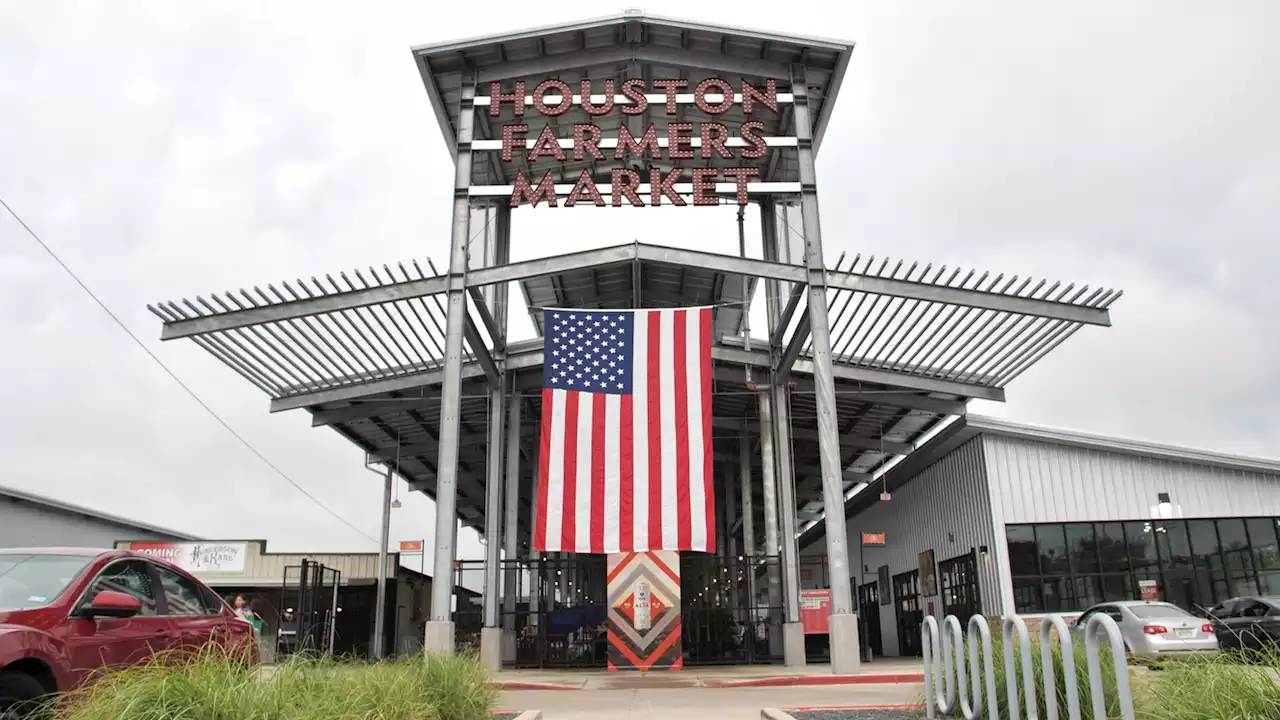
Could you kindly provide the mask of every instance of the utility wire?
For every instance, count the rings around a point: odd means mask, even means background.
[[[1,196],[0,204],[44,250],[115,323],[140,348],[176,383],[229,433],[277,474],[320,508],[376,545],[380,542],[334,511],[300,485],[248,441],[202,399],[133,333],[122,321],[39,236],[7,203]]]

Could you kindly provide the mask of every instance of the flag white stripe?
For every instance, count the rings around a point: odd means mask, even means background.
[[[578,392],[577,458],[576,477],[575,551],[580,552],[590,552],[592,524],[591,518],[592,462],[592,446],[593,394]]]
[[[632,382],[633,450],[632,454],[634,503],[633,520],[633,550],[638,551],[648,550],[649,496],[648,386],[647,356],[648,350],[648,311],[638,311],[633,315],[632,352]]]
[[[620,494],[620,445],[621,433],[620,424],[621,396],[616,394],[607,394],[605,399],[604,448],[604,509],[603,548],[605,552],[619,552]]]
[[[687,417],[689,458],[690,536],[691,549],[702,551],[707,550],[707,527],[704,468],[700,350],[702,312],[690,309],[686,314],[686,339],[685,343],[687,376]]]
[[[673,548],[678,546],[677,453],[677,428],[674,367],[674,311],[664,310],[660,312],[659,334],[661,351],[659,360],[661,431],[661,449],[662,542],[664,547]]]
[[[553,390],[551,394],[552,406],[548,487],[547,496],[544,500],[546,504],[546,551],[561,551],[564,493],[564,468],[565,406],[566,390]]]

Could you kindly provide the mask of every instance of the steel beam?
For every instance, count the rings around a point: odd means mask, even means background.
[[[497,283],[505,283],[560,274],[577,270],[621,264],[635,260],[637,255],[635,242],[630,244],[512,263],[501,266],[470,271],[467,280],[468,286],[480,287]]]
[[[447,288],[447,277],[434,277],[304,299],[166,323],[162,329],[161,340],[169,340],[294,319],[441,293]]]
[[[841,445],[860,450],[877,451],[882,449],[886,452],[893,454],[905,454],[911,452],[915,447],[909,443],[896,441],[862,437],[849,434],[840,435]],[[762,423],[755,421],[745,421],[737,420],[731,417],[713,418],[713,427],[728,429],[743,427],[759,431]],[[793,428],[791,432],[791,439],[812,440],[819,440],[819,431],[802,428]]]
[[[426,387],[418,396],[398,398],[360,403],[347,407],[313,411],[312,427],[319,427],[344,423],[360,419],[375,417],[382,415],[418,410],[438,404],[440,393],[437,387]]]
[[[483,294],[483,288],[476,286],[469,286],[468,291],[477,314],[493,341],[495,351],[501,351],[505,345],[505,336],[490,310]]]
[[[479,83],[486,84],[495,81],[551,75],[569,68],[606,66],[627,63],[649,63],[670,67],[696,68],[733,75],[755,76],[783,80],[790,78],[786,65],[765,60],[735,57],[726,55],[628,43],[601,48],[558,54],[482,68],[477,73]],[[469,110],[472,104],[469,99],[465,104]]]
[[[638,244],[636,248],[638,260],[662,264],[712,270],[735,275],[743,275],[794,282],[806,282],[805,268],[750,258],[644,244]]]
[[[833,271],[827,271],[829,288],[914,299],[919,301],[948,304],[1100,326],[1110,326],[1109,311],[1106,309],[976,290],[956,288],[905,280]]]
[[[742,553],[751,557],[756,551],[752,465],[750,454],[750,441],[747,429],[745,425],[740,428],[738,442],[740,483],[741,487],[741,520],[743,531]],[[749,573],[750,578],[754,573]]]
[[[810,315],[807,310],[801,317],[791,338],[782,354],[777,367],[778,382],[786,382],[803,348],[809,339],[811,332],[811,322]],[[806,286],[798,285],[795,288],[803,290]]]
[[[777,326],[770,339],[771,345],[781,347],[785,338],[786,331],[799,304],[805,293],[806,286],[802,284],[794,284],[789,300],[778,321]],[[806,336],[808,332],[807,326],[805,330]]]
[[[844,512],[844,493],[833,361],[827,305],[826,267],[824,263],[816,179],[814,151],[810,137],[812,127],[805,67],[797,65],[793,69],[795,99],[794,110],[800,145],[798,149],[799,167],[802,188],[801,209],[805,251],[805,268],[808,275],[808,316],[812,341],[819,452],[823,478],[823,503],[825,512],[828,579],[831,595],[831,616],[835,619],[854,613]],[[859,659],[858,648],[846,648],[836,642],[834,629],[831,652],[833,672],[842,673],[856,669]]]

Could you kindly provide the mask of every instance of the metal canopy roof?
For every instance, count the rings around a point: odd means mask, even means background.
[[[415,488],[434,495],[442,372],[445,278],[425,273],[413,262],[306,280],[148,306],[164,323],[163,339],[188,337],[272,397],[272,410],[308,408],[316,426],[330,426],[369,453],[393,464]],[[962,414],[967,398],[1003,399],[1002,385],[1084,324],[1109,325],[1108,307],[1119,292],[1074,290],[963,272],[908,269],[857,259],[845,270],[827,271],[828,297],[838,358],[833,362],[846,487],[865,481],[890,459],[906,454],[944,418]],[[641,244],[634,244],[471,270],[465,280],[472,299],[463,376],[458,513],[465,525],[483,527],[489,347],[481,287],[502,282],[519,282],[529,306],[606,307],[716,304],[718,337],[713,348],[716,463],[736,465],[738,436],[744,425],[756,441],[754,392],[746,385],[748,366],[764,379],[772,362],[767,339],[757,338],[747,347],[736,334],[741,318],[742,278],[780,280],[785,287],[801,288],[806,272],[801,266]],[[816,417],[804,311],[792,302],[794,323],[778,340],[791,364],[791,416],[798,509],[803,518],[821,511]],[[505,364],[524,400],[523,449],[534,447],[540,410],[542,339],[507,342]],[[528,504],[531,487],[520,494]]]
[[[412,51],[450,153],[456,155],[457,123],[461,110],[463,84],[476,79],[487,96],[489,82],[501,82],[508,92],[517,80],[525,80],[527,93],[540,81],[551,78],[563,80],[576,90],[583,79],[593,80],[596,92],[602,92],[604,79],[685,79],[690,93],[703,78],[719,77],[737,87],[743,79],[761,88],[767,79],[777,80],[780,93],[790,92],[793,64],[803,64],[809,89],[815,153],[820,146],[853,48],[853,43],[700,24],[629,11],[598,19],[461,41],[414,47]],[[562,161],[544,157],[532,163],[502,164],[496,152],[477,153],[472,172],[473,185],[507,185],[518,167],[534,179],[551,170],[559,182],[573,182],[582,168],[591,167],[595,176],[606,179],[611,168],[629,166],[630,158],[619,161]],[[737,104],[725,115],[707,115],[693,105],[680,105],[676,116],[668,116],[663,105],[650,104],[648,111],[625,119],[629,129],[637,138],[651,122],[663,138],[669,122],[722,122],[735,137],[745,117]],[[530,141],[549,123],[560,138],[569,137],[574,123],[596,123],[606,137],[615,137],[625,117],[618,113],[592,117],[577,106],[554,119],[528,112],[518,121],[529,125]],[[707,167],[758,166],[763,181],[798,181],[796,155],[773,148],[760,161],[710,159],[697,161]],[[766,136],[795,137],[791,105],[782,104],[777,115],[767,110],[751,117],[766,122]],[[501,119],[477,111],[476,139],[499,140],[499,124],[515,121],[510,106],[503,107]],[[646,165],[666,171],[676,164],[663,159]]]

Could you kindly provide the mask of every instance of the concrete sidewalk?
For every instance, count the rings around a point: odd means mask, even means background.
[[[539,709],[547,720],[595,720],[599,718],[647,720],[673,719],[706,720],[759,720],[761,708],[772,707],[786,708],[860,705],[883,706],[905,705],[921,702],[923,695],[922,684],[875,684],[793,687],[763,687],[718,689],[699,687],[664,688],[606,689],[578,692],[552,691],[503,691],[497,707],[506,710]]]
[[[492,681],[500,688],[512,691],[556,690],[620,690],[744,688],[754,686],[794,686],[919,683],[923,668],[920,658],[882,658],[870,663],[863,663],[857,674],[838,676],[832,675],[829,665],[811,665],[797,669],[769,665],[749,666],[706,667],[674,671],[632,672],[610,672],[603,670],[511,670],[495,673]]]

